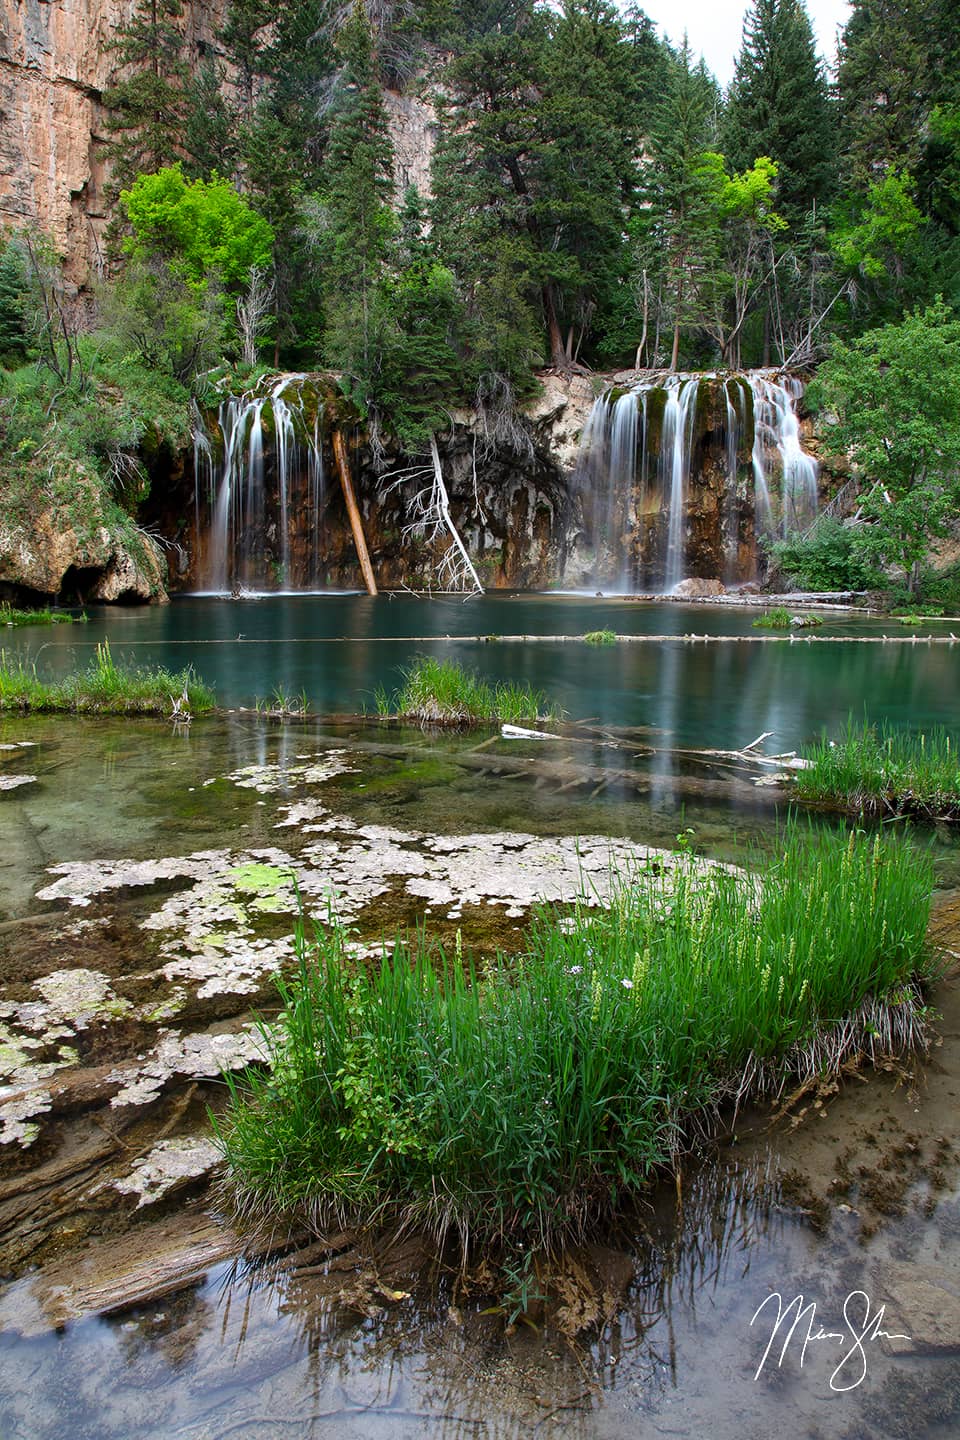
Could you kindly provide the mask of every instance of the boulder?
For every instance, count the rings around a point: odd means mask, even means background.
[[[671,594],[676,597],[685,598],[707,598],[719,596],[727,592],[722,582],[716,579],[693,577],[687,577],[673,588]]]

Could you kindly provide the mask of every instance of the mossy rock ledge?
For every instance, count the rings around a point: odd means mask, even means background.
[[[30,602],[55,598],[64,603],[166,601],[166,565],[160,548],[104,492],[101,480],[76,462],[62,464],[50,488],[28,487],[18,495],[0,494],[0,597]]]

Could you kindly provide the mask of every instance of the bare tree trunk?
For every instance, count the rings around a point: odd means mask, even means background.
[[[342,431],[338,429],[333,432],[333,449],[361,571],[368,593],[374,597],[378,592],[363,528],[362,520],[353,487]]]
[[[449,498],[443,478],[439,452],[435,435],[430,436],[430,451],[433,465],[437,498],[437,507],[456,549],[459,553],[464,568],[474,582],[477,592],[483,594],[484,588],[462,540],[453,522],[449,509]]]
[[[636,350],[635,369],[640,370],[646,345],[648,326],[648,281],[647,270],[643,269],[642,273],[643,283],[642,334]]]
[[[551,363],[557,369],[564,370],[568,368],[566,350],[557,315],[555,302],[552,286],[548,283],[542,287],[542,298],[550,345]]]

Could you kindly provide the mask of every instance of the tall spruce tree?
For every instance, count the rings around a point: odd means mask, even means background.
[[[183,59],[183,35],[177,23],[182,14],[181,0],[138,0],[128,21],[120,29],[111,45],[122,73],[104,93],[103,100],[109,112],[106,125],[112,137],[104,149],[113,162],[113,183],[118,190],[131,183],[139,172],[153,172],[181,157],[184,122],[186,66]]]
[[[25,310],[25,299],[28,286],[27,266],[23,250],[15,238],[7,240],[0,252],[0,362],[19,363],[25,356],[27,333]]]
[[[435,168],[435,185],[444,198],[437,212],[445,253],[478,302],[497,310],[496,292],[508,301],[526,325],[531,311],[538,311],[551,363],[566,368],[578,352],[590,353],[592,331],[605,325],[612,292],[625,281],[623,236],[635,183],[638,133],[644,119],[639,104],[641,68],[620,15],[606,0],[566,0],[558,12],[533,11],[524,18],[512,13],[512,29],[497,28],[466,44],[443,75],[443,136]]]
[[[646,202],[641,249],[655,283],[660,321],[671,328],[670,369],[678,368],[681,333],[697,327],[714,305],[720,258],[719,216],[712,173],[704,161],[714,139],[711,81],[702,66],[694,66],[687,35],[670,68],[669,79],[648,140],[644,190]]]
[[[853,0],[852,13],[843,34],[838,66],[838,86],[843,152],[843,169],[846,180],[861,191],[880,179],[889,166],[915,173],[921,161],[931,113],[936,106],[960,105],[960,25],[957,20],[956,0]]]
[[[360,406],[367,409],[375,397],[381,323],[380,292],[394,224],[391,208],[393,154],[381,89],[376,73],[370,28],[361,0],[357,1],[338,38],[343,63],[331,108],[329,142],[325,157],[325,192],[329,223],[324,290],[326,324],[324,342],[328,362],[342,371],[347,390]]]
[[[721,148],[734,170],[746,171],[760,155],[776,161],[778,209],[794,224],[813,206],[829,200],[836,185],[836,128],[828,86],[803,0],[755,0],[744,21],[743,40],[721,127]]]

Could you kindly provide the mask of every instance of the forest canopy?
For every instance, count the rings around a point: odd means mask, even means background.
[[[113,219],[104,276],[90,297],[60,291],[48,248],[33,236],[9,234],[0,246],[0,345],[9,370],[31,356],[81,399],[95,381],[159,375],[185,392],[216,362],[336,371],[345,396],[373,432],[422,450],[453,405],[475,403],[494,430],[536,386],[539,368],[783,366],[811,370],[832,352],[849,374],[860,338],[907,324],[906,344],[924,344],[916,323],[952,325],[960,300],[960,44],[953,0],[854,0],[833,76],[818,55],[804,0],[752,0],[732,83],[724,93],[694,52],[695,37],[672,49],[640,8],[584,0],[229,0],[215,47],[191,51],[181,0],[137,0],[114,42],[115,82],[103,95],[110,119],[103,148],[113,179]],[[396,152],[397,117],[417,115],[419,156]],[[30,446],[21,409],[6,439]]]

